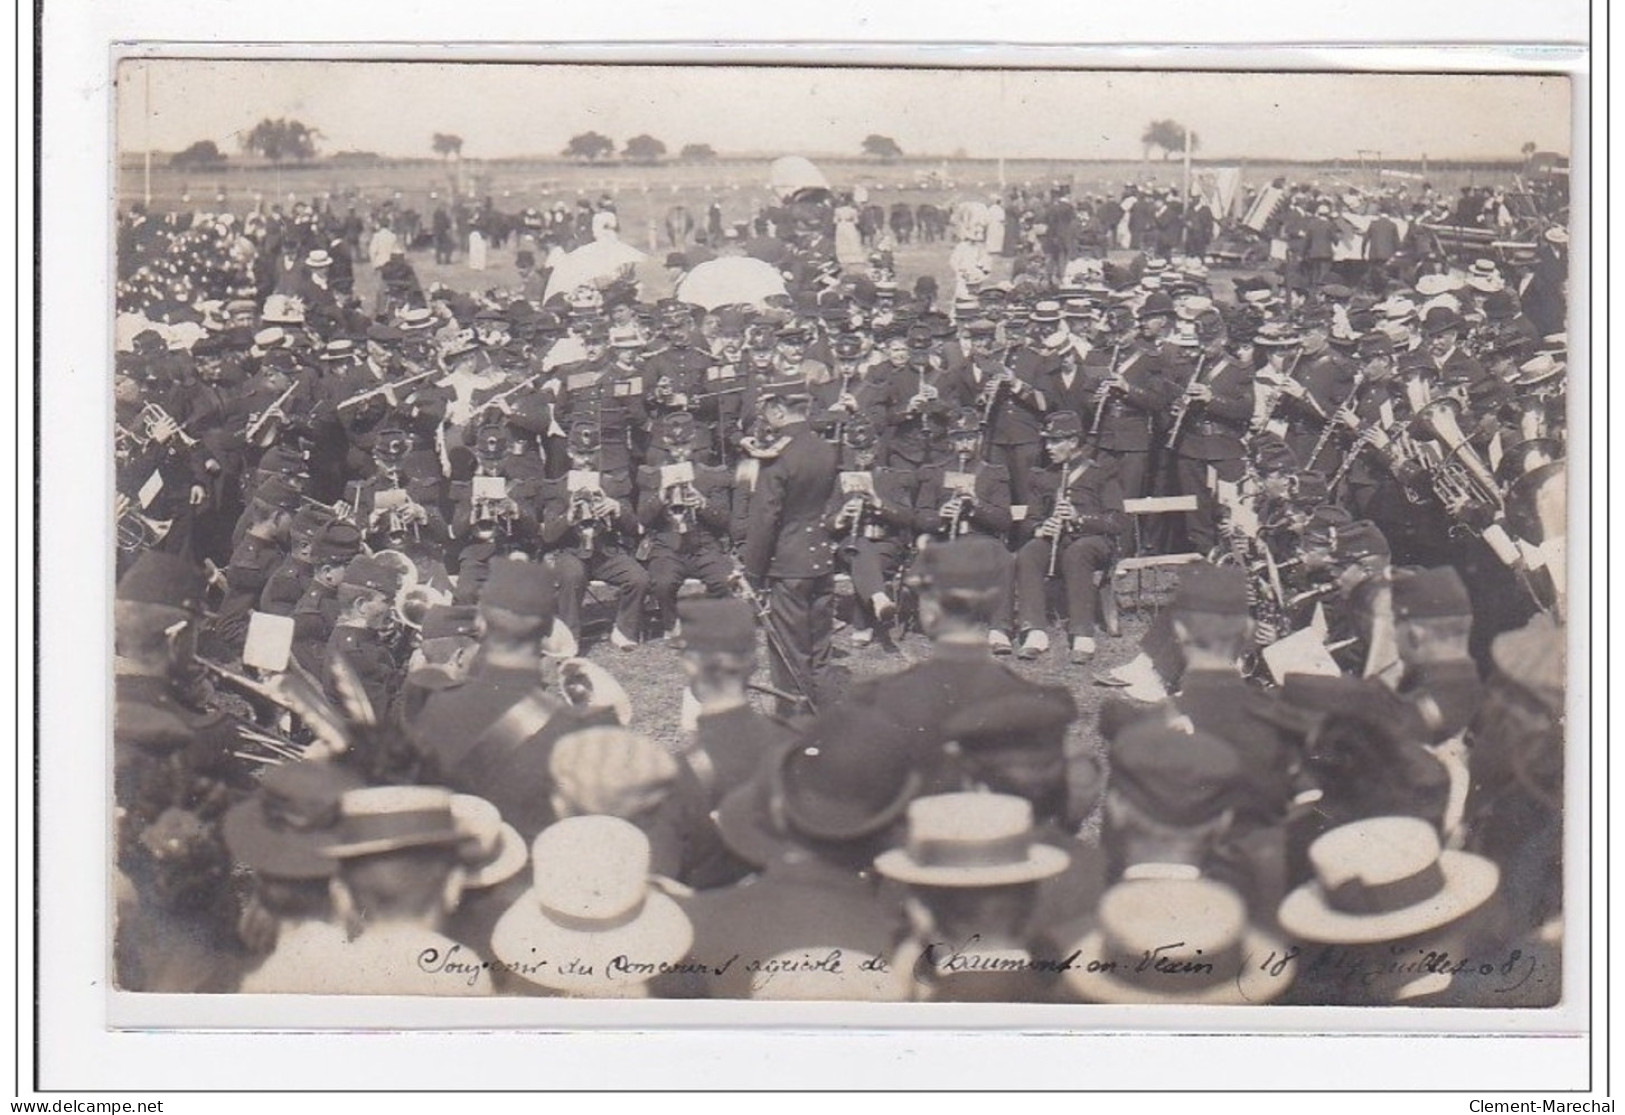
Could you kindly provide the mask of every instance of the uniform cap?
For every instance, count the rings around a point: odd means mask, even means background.
[[[1197,729],[1186,731],[1155,717],[1133,722],[1110,741],[1111,786],[1155,818],[1175,825],[1196,825],[1211,820],[1232,804],[1242,776],[1241,762],[1231,745],[1219,737]]]
[[[1331,531],[1331,542],[1334,558],[1341,563],[1350,564],[1370,557],[1391,558],[1391,549],[1385,537],[1375,523],[1369,520],[1358,520],[1342,528],[1333,527]]]
[[[1219,566],[1197,564],[1187,567],[1181,574],[1175,600],[1175,607],[1185,611],[1218,614],[1245,615],[1249,613],[1247,597],[1247,584],[1245,572],[1233,566]]]
[[[747,602],[733,598],[717,599],[698,597],[679,601],[678,610],[686,651],[693,652],[749,655],[756,649],[756,624],[754,612]]]
[[[202,615],[205,581],[202,569],[176,555],[161,551],[150,550],[143,553],[119,581],[116,590],[116,600],[163,605]]]
[[[1445,617],[1471,617],[1472,607],[1465,585],[1456,569],[1450,566],[1439,566],[1395,578],[1392,587],[1392,610],[1396,621]]]
[[[298,487],[285,476],[271,476],[262,482],[253,492],[253,499],[277,508],[291,512],[296,510],[301,504],[301,493]]]
[[[584,454],[596,452],[601,446],[601,433],[597,424],[587,418],[573,423],[569,429],[568,440],[569,448],[578,453]]]
[[[335,520],[327,524],[313,540],[312,553],[313,562],[322,565],[346,564],[359,554],[362,544],[362,534],[354,524]]]
[[[556,576],[546,564],[505,558],[494,560],[490,563],[488,576],[480,590],[478,603],[481,608],[494,608],[537,619],[541,628],[549,628],[556,612],[558,587]]]
[[[856,414],[847,419],[843,431],[843,444],[850,449],[862,451],[873,448],[878,440],[878,435],[871,420],[866,415]]]
[[[312,542],[322,533],[328,523],[333,522],[335,517],[332,511],[315,505],[304,504],[294,515],[290,528],[290,535],[295,541]]]
[[[692,446],[701,439],[701,431],[692,414],[685,411],[678,411],[665,416],[659,423],[655,431],[657,443],[665,448],[680,446]]]
[[[951,414],[948,423],[948,434],[957,435],[979,434],[982,426],[981,413],[973,407],[962,407]]]
[[[421,624],[421,637],[425,641],[442,638],[475,638],[479,637],[478,609],[473,606],[434,604],[425,611]]]
[[[398,568],[367,554],[353,558],[346,568],[342,584],[349,586],[373,590],[392,598],[400,588],[401,578]]]
[[[1008,550],[993,538],[972,536],[930,545],[922,550],[910,573],[910,581],[922,590],[938,593],[993,593],[1005,578],[1011,559]]]
[[[1053,412],[1046,417],[1041,435],[1044,439],[1061,439],[1081,437],[1084,431],[1081,418],[1076,412],[1069,410]]]

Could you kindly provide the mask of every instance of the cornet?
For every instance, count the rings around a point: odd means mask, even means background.
[[[183,425],[175,420],[160,404],[149,402],[142,407],[140,418],[148,439],[162,444],[168,441],[170,437],[179,437],[183,444],[190,448],[197,444],[197,439],[186,432]]]

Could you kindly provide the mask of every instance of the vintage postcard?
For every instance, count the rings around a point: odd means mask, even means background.
[[[113,307],[105,380],[115,487],[110,976],[117,997],[300,995],[1042,1005],[1084,1029],[1107,1007],[1502,1009],[1532,1019],[1583,992],[1563,980],[1573,873],[1566,869],[1568,721],[1570,387],[1588,374],[1571,363],[1572,85],[1569,75],[671,65],[175,56],[133,51],[115,61]]]

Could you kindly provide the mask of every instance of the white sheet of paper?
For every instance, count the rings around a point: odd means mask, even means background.
[[[474,499],[500,500],[507,497],[506,478],[499,476],[474,476],[472,480],[472,495]]]
[[[599,472],[592,470],[570,470],[567,475],[567,490],[571,492],[600,490]]]
[[[150,506],[162,489],[164,485],[161,473],[155,470],[142,485],[138,492],[138,499],[140,506],[144,509]]]
[[[692,462],[680,462],[661,466],[661,474],[660,485],[662,489],[668,488],[680,484],[692,483],[694,479],[694,468]]]
[[[253,611],[250,616],[243,656],[243,665],[272,672],[284,672],[287,668],[294,634],[295,624],[293,617]]]
[[[1302,675],[1336,677],[1341,675],[1341,670],[1325,646],[1321,636],[1311,627],[1307,627],[1265,648],[1262,653],[1274,681],[1280,685],[1288,675]]]
[[[840,489],[844,497],[862,493],[873,496],[874,492],[873,479],[871,474],[865,471],[843,471],[840,475]]]
[[[375,494],[373,508],[375,512],[384,512],[396,510],[405,506],[409,501],[408,493],[402,488],[382,489]]]

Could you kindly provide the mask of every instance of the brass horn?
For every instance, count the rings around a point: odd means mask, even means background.
[[[1453,398],[1445,397],[1427,404],[1414,418],[1411,425],[1412,434],[1436,441],[1443,451],[1443,457],[1431,470],[1431,478],[1442,503],[1455,514],[1487,514],[1492,518],[1499,514],[1503,506],[1500,490],[1491,471],[1478,455],[1460,429],[1458,421],[1462,406]]]

